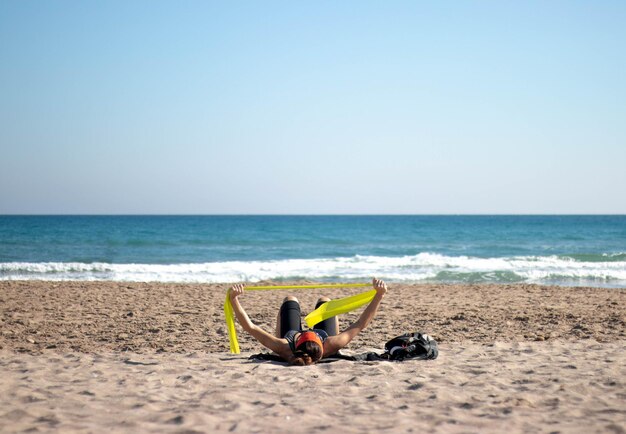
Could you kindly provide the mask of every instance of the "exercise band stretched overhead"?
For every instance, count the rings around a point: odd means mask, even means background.
[[[352,311],[372,301],[376,293],[375,289],[360,294],[330,301],[321,305],[320,307],[310,313],[304,318],[308,328],[324,320],[340,314]],[[312,285],[289,285],[267,286],[253,286],[244,288],[247,290],[271,290],[294,289],[305,289],[318,288],[322,289],[339,288],[372,287],[372,283],[358,283],[354,284],[334,284]],[[224,308],[227,329],[229,336],[231,353],[236,354],[240,353],[235,327],[234,314],[229,294],[227,292]]]

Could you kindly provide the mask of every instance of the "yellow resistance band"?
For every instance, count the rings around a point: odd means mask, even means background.
[[[335,300],[325,303],[305,317],[306,324],[310,327],[328,318],[354,310],[368,303],[374,298],[376,291],[372,290],[359,294]],[[336,284],[314,285],[297,285],[275,286],[253,286],[244,288],[247,290],[268,290],[291,289],[303,289],[318,288],[322,289],[333,288],[344,288],[367,287],[372,285],[369,283],[360,283],[356,284]],[[240,353],[235,326],[235,319],[233,310],[229,295],[227,291],[224,309],[227,329],[229,336],[231,353],[236,354]]]

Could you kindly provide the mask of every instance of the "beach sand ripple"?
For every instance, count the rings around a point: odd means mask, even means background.
[[[396,363],[336,361],[303,368],[248,360],[248,356],[263,349],[240,330],[241,355],[228,355],[222,310],[225,286],[67,282],[1,282],[0,287],[0,425],[0,432],[256,432],[260,433],[337,432],[351,433],[374,432],[626,432],[626,365],[624,313],[625,289],[567,288],[524,285],[393,285],[371,327],[349,347],[352,353],[381,349],[386,340],[403,331],[421,330],[441,341],[438,360]],[[284,291],[246,294],[243,302],[254,321],[271,331]],[[296,292],[307,312],[321,292]],[[344,317],[344,325],[357,316],[353,313]],[[359,292],[345,290],[335,296]]]

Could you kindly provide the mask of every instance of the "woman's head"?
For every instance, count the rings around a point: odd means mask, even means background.
[[[317,333],[309,331],[302,332],[296,342],[294,355],[294,359],[291,362],[292,365],[299,365],[297,366],[309,365],[318,361],[323,357],[323,344]]]

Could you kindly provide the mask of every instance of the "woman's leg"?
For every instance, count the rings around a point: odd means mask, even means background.
[[[287,296],[283,301],[277,317],[276,330],[276,336],[282,339],[289,330],[302,330],[301,323],[301,312],[298,299],[292,296]]]
[[[338,317],[336,316],[327,319],[318,323],[313,326],[313,328],[320,329],[324,330],[329,336],[334,336],[338,334],[339,328],[339,324]],[[327,297],[320,297],[316,304],[315,309],[327,302],[331,300]]]

